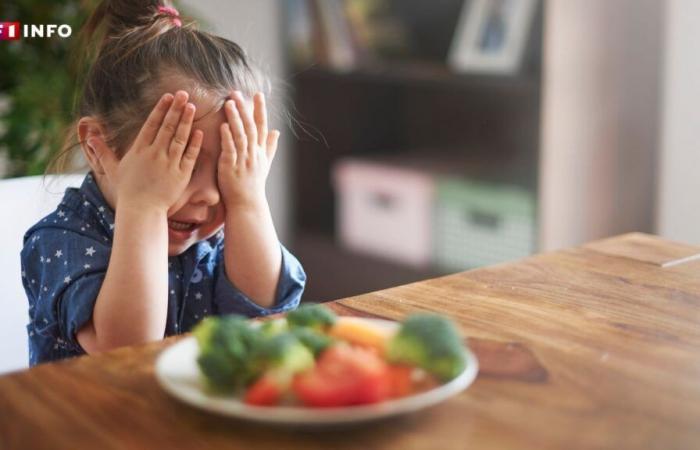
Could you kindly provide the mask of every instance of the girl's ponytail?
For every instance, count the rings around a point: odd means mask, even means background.
[[[117,39],[133,33],[138,33],[143,44],[158,35],[174,27],[182,25],[179,16],[176,20],[173,13],[175,9],[169,2],[156,0],[103,0],[93,12],[82,29],[80,34],[81,48],[91,50],[87,52],[93,59],[104,49],[106,43],[112,39]]]

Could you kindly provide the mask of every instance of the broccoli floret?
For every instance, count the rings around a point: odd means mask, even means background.
[[[260,325],[260,330],[264,337],[271,337],[288,331],[289,327],[285,318],[280,318],[278,319],[268,320],[264,322]]]
[[[212,334],[218,325],[220,319],[216,317],[209,316],[204,319],[196,325],[192,332],[198,343],[200,349],[206,347],[211,339]]]
[[[464,370],[466,363],[466,353],[455,325],[448,319],[441,316],[429,314],[415,314],[406,319],[397,333],[389,342],[387,350],[387,358],[390,362],[413,365],[421,368],[445,381],[453,379]]]
[[[201,352],[197,358],[197,362],[203,375],[207,389],[214,392],[220,391],[224,392],[232,390],[236,387],[234,381],[238,375],[235,364],[232,361],[224,352],[212,349],[208,349]]]
[[[306,327],[313,328],[319,331],[324,331],[330,328],[336,321],[336,315],[329,309],[323,306],[316,304],[306,304],[287,314],[287,321],[290,327],[290,328],[301,327]]]
[[[324,350],[336,341],[329,336],[313,329],[297,327],[291,331],[307,349],[308,348],[316,357]]]
[[[285,332],[266,339],[256,348],[252,358],[256,367],[260,372],[267,371],[274,371],[277,373],[284,373],[290,376],[313,367],[315,363],[313,355],[310,350],[305,347],[293,333]]]
[[[257,347],[261,345],[264,338],[260,330],[251,326],[247,319],[241,316],[231,315],[217,318],[211,317],[202,321],[193,331],[199,345],[200,351],[197,361],[210,389],[217,391],[232,391],[243,387],[259,375],[258,369],[255,364],[252,364],[251,357]]]

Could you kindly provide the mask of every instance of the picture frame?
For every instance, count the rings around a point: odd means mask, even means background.
[[[539,0],[466,0],[462,8],[448,55],[448,63],[457,72],[476,72],[509,75],[515,74],[519,70],[529,35],[531,26]]]

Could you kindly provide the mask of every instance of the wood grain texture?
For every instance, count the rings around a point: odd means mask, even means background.
[[[625,235],[598,241],[585,245],[585,248],[610,255],[625,257],[654,264],[661,266],[670,266],[687,261],[691,261],[695,258],[700,257],[700,249],[691,245],[665,240],[661,241],[652,236],[640,233],[630,233]]]
[[[650,236],[633,235],[529,258],[522,261],[439,278],[342,300],[331,305],[339,314],[400,319],[416,311],[431,311],[452,316],[481,361],[481,371],[472,388],[446,403],[414,415],[343,430],[317,432],[273,428],[221,418],[181,404],[160,390],[153,375],[153,363],[159,352],[177,339],[46,365],[0,377],[0,448],[215,448],[392,449],[557,449],[683,449],[698,448],[700,437],[700,264],[662,268],[663,261],[680,256],[678,246]],[[683,245],[682,252],[700,250]]]

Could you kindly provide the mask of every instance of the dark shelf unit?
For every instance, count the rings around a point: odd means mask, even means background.
[[[322,67],[311,67],[293,74],[290,78],[294,84],[295,79],[310,76],[316,79],[349,80],[354,82],[385,83],[410,86],[431,86],[437,88],[463,90],[478,90],[482,89],[497,90],[515,93],[536,89],[539,84],[537,73],[522,75],[480,74],[456,73],[444,65],[428,62],[417,63],[395,62],[394,63],[374,64],[346,71],[339,71]]]
[[[291,249],[302,262],[309,278],[304,295],[304,302],[321,302],[349,297],[394,286],[406,284],[419,280],[433,278],[442,274],[438,270],[429,268],[419,269],[342,248],[332,235],[320,233],[297,234]]]
[[[292,247],[300,258],[309,276],[306,297],[318,302],[415,281],[439,274],[438,268],[417,269],[350,252],[342,248],[335,237],[335,198],[331,167],[342,157],[372,158],[378,155],[399,158],[421,155],[450,165],[453,172],[483,181],[513,183],[536,193],[538,181],[541,79],[542,7],[540,3],[519,74],[513,75],[455,74],[445,65],[423,62],[374,64],[343,72],[317,67],[296,71],[290,78],[293,95],[293,115],[308,132],[300,131],[295,145],[292,170],[295,217]]]

